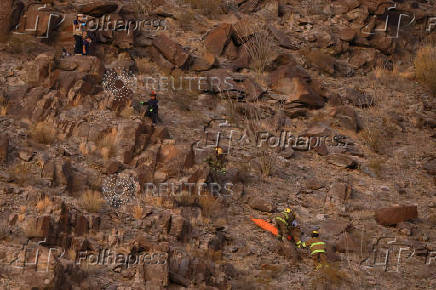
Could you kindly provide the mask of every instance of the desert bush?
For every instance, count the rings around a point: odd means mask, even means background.
[[[93,191],[90,190],[83,192],[79,200],[79,205],[83,208],[87,210],[89,212],[95,212],[93,213],[99,212],[102,207],[104,203],[104,201],[101,195],[98,191]]]
[[[202,216],[207,218],[210,217],[214,216],[220,209],[220,205],[219,203],[213,196],[209,195],[203,195],[205,196],[200,196],[198,200],[198,204],[200,207],[202,211]]]
[[[57,130],[56,129],[52,123],[44,122],[38,122],[32,127],[31,132],[31,136],[33,140],[41,144],[49,145],[53,143],[56,139]]]
[[[373,170],[377,177],[381,177],[381,176],[383,169],[383,164],[385,163],[383,159],[379,158],[373,158],[369,160],[368,167]]]
[[[141,16],[146,16],[150,15],[151,12],[162,4],[162,1],[160,0],[133,0],[133,1],[137,8],[137,13]]]
[[[97,146],[97,150],[101,156],[102,157],[106,160],[107,160],[114,156],[116,153],[117,146],[116,145],[116,140],[117,130],[113,129],[111,133],[105,135],[98,140],[96,146]]]
[[[138,220],[142,219],[144,212],[143,206],[142,208],[139,204],[137,205],[133,208],[133,214],[134,218]]]
[[[0,241],[3,240],[8,237],[9,233],[9,227],[7,223],[5,222],[7,221],[2,221],[0,224]]]
[[[251,66],[256,72],[260,74],[264,72],[265,68],[269,65],[272,60],[274,48],[274,41],[270,33],[264,25],[260,23],[256,24],[253,24],[253,21],[240,21],[235,27],[236,34],[240,42],[243,43],[243,47],[251,59]]]
[[[434,96],[436,96],[436,46],[427,45],[420,48],[417,53],[415,60],[416,78],[421,82],[430,88]]]
[[[37,210],[41,213],[47,211],[48,211],[52,208],[53,204],[53,203],[47,195],[45,198],[38,201],[36,205]]]
[[[274,168],[274,164],[276,160],[275,157],[275,156],[268,152],[262,151],[260,154],[258,161],[259,165],[259,170],[262,176],[265,177],[269,177],[272,173]]]

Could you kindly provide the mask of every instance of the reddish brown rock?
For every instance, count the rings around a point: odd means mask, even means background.
[[[386,226],[393,225],[413,219],[416,219],[418,216],[417,206],[396,206],[398,207],[382,208],[375,210],[375,218],[378,224],[384,225]]]
[[[189,64],[190,59],[190,55],[184,51],[183,47],[179,44],[173,41],[163,34],[158,35],[153,41],[153,46],[158,49],[161,54],[169,61],[173,64],[180,68],[182,68]]]
[[[233,31],[232,26],[231,24],[225,24],[225,23],[219,25],[215,28],[209,32],[204,41],[204,43],[206,47],[209,51],[217,56],[221,55],[226,45],[229,43],[232,31]]]
[[[79,12],[89,15],[97,17],[101,17],[101,16],[109,14],[116,11],[119,5],[113,2],[103,1],[91,1],[93,2],[79,6]]]
[[[0,163],[5,162],[5,164],[8,160],[9,141],[9,137],[5,134],[1,134],[0,137]]]

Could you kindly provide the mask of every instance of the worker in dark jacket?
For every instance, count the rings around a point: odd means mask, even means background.
[[[153,91],[152,91],[150,96],[150,100],[149,100],[146,102],[140,102],[141,105],[147,105],[146,113],[145,114],[146,116],[151,118],[153,124],[156,124],[158,120],[158,102],[156,93]]]

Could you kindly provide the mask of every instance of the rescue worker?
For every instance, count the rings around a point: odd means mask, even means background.
[[[215,171],[222,174],[226,174],[226,170],[225,165],[226,161],[224,151],[220,146],[216,146],[218,147],[215,147],[215,154],[214,158],[210,157],[208,159],[209,166]]]
[[[78,55],[82,55],[83,53],[83,44],[84,36],[85,32],[86,20],[85,16],[82,14],[77,14],[77,16],[75,20],[73,20],[73,34],[75,41],[74,54]]]
[[[313,230],[312,233],[311,238],[305,242],[305,246],[307,246],[308,247],[310,251],[310,255],[314,262],[314,265],[316,269],[317,270],[324,266],[328,266],[327,262],[327,258],[325,252],[325,242],[322,241],[319,237],[319,231],[317,230]]]
[[[156,124],[158,120],[158,102],[156,93],[153,90],[150,95],[150,100],[149,100],[146,102],[140,102],[141,105],[147,105],[146,113],[145,114],[146,116],[151,118],[153,124]]]
[[[278,229],[278,235],[277,237],[279,241],[286,241],[289,234],[292,237],[295,243],[298,248],[305,247],[304,243],[302,243],[301,238],[301,231],[297,224],[295,215],[290,208],[287,208],[275,218],[275,222]]]

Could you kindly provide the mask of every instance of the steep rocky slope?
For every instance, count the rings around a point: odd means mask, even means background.
[[[373,0],[309,1],[262,0],[202,1],[43,1],[5,0],[0,5],[0,159],[0,286],[7,289],[266,289],[435,288],[436,208],[435,100],[431,90],[416,77],[415,55],[423,44],[434,45],[435,1],[377,1]],[[250,218],[272,219],[277,212],[289,206],[295,210],[306,240],[313,228],[320,228],[321,238],[326,242],[330,269],[315,271],[307,250],[279,243],[273,236],[257,227]],[[77,12],[86,13],[94,26],[91,56],[62,55],[62,47],[72,54],[72,22]],[[154,127],[138,102],[147,100],[152,89],[158,93],[160,122]],[[226,151],[226,172],[218,171],[207,162],[217,143]]]

